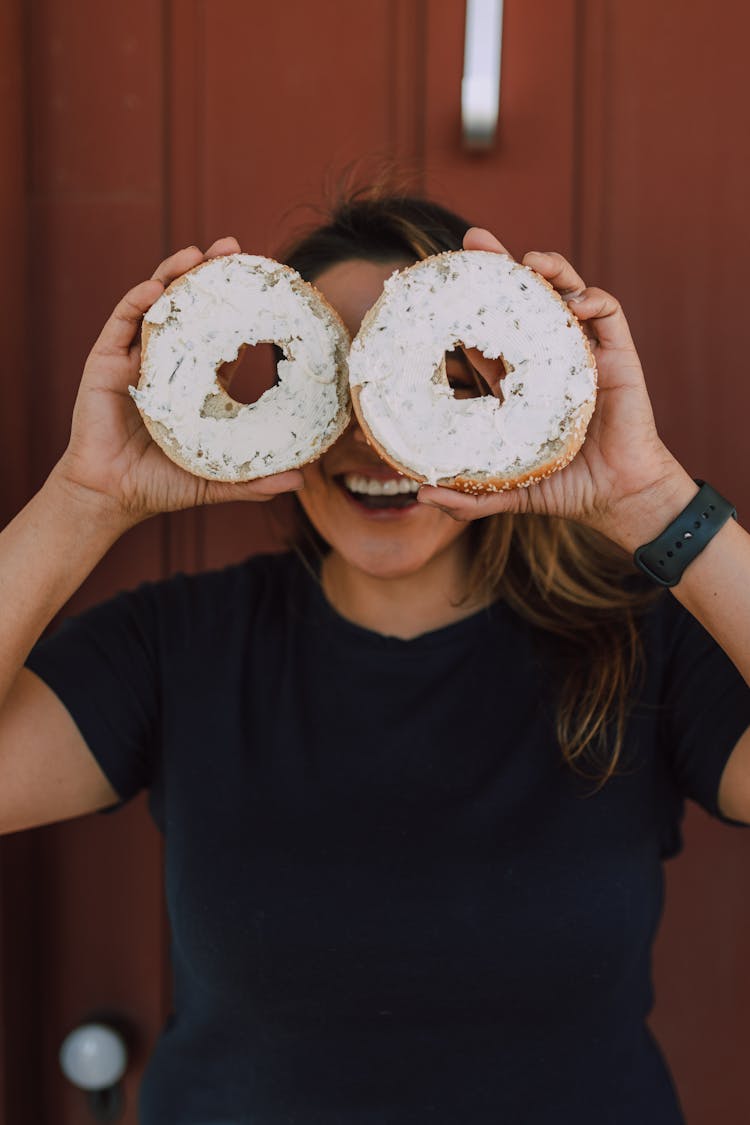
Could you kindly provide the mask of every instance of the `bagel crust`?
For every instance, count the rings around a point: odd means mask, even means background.
[[[577,318],[547,280],[506,255],[480,251],[457,251],[435,255],[394,274],[387,281],[382,295],[366,316],[350,351],[350,385],[354,410],[365,435],[384,460],[410,478],[471,493],[494,492],[527,486],[547,477],[570,462],[581,447],[595,405],[597,376],[593,353]],[[501,358],[507,372],[500,383],[500,395],[456,400],[445,373],[444,355],[459,345],[478,348],[487,358]]]
[[[211,259],[176,280],[147,312],[143,322],[141,372],[138,388],[129,388],[152,438],[176,464],[205,479],[233,482],[255,479],[299,467],[317,458],[341,435],[349,421],[348,361],[349,335],[339,317],[318,292],[289,267],[259,256],[236,254]],[[216,377],[220,366],[236,359],[244,345],[273,342],[283,350],[285,358],[278,363],[278,382],[253,403],[244,405],[233,400]]]

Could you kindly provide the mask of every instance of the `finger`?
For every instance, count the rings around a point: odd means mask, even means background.
[[[450,489],[434,486],[422,485],[417,494],[418,502],[439,509],[456,521],[464,522],[505,511],[519,511],[519,490],[510,490],[503,492],[472,495]]]
[[[165,288],[175,279],[204,261],[204,254],[197,246],[191,246],[176,252],[162,262],[156,269],[151,277],[162,282]]]
[[[130,347],[137,335],[143,316],[163,292],[163,286],[159,281],[152,279],[141,283],[129,291],[116,306],[94,345],[91,354],[100,356],[127,355]]]
[[[417,494],[417,501],[425,506],[437,509],[458,522],[464,522],[464,518],[459,514],[458,507],[453,502],[451,490],[422,485]]]
[[[240,245],[237,239],[232,236],[228,236],[216,240],[208,249],[205,254],[206,260],[215,257],[240,252]]]
[[[486,357],[478,348],[461,348],[472,367],[479,373],[494,395],[500,396],[500,381],[506,375],[506,370],[501,359],[494,359]]]
[[[629,326],[621,306],[615,297],[601,289],[590,287],[574,298],[569,299],[568,303],[575,315],[593,334],[594,338],[603,348],[635,348]]]
[[[557,252],[546,253],[533,251],[524,255],[523,264],[529,266],[553,285],[564,298],[581,293],[586,287],[584,281],[569,262]]]
[[[511,256],[509,252],[491,232],[483,228],[473,227],[466,232],[463,241],[463,246],[465,250],[481,250],[504,254]]]
[[[298,491],[304,487],[304,478],[301,470],[290,470],[253,481],[238,483],[223,483],[213,482],[208,485],[205,496],[205,502],[210,504],[241,500],[248,500],[260,502],[272,499],[276,496],[288,492]]]

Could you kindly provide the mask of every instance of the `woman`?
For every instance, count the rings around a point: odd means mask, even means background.
[[[173,935],[174,1011],[151,1061],[140,1098],[143,1125],[472,1122],[675,1125],[682,1119],[668,1073],[644,1023],[650,1007],[649,954],[661,906],[661,861],[679,848],[679,817],[685,794],[726,819],[750,822],[750,690],[750,623],[750,541],[734,521],[723,523],[668,595],[637,573],[629,558],[635,548],[657,538],[698,493],[698,487],[659,440],[627,321],[614,297],[586,284],[559,254],[529,254],[523,259],[554,285],[585,325],[597,358],[601,391],[586,443],[572,465],[531,489],[477,499],[434,487],[388,501],[393,472],[371,451],[356,423],[312,466],[246,485],[207,484],[177,468],[151,443],[125,390],[137,378],[139,321],[165,286],[205,258],[238,250],[232,238],[174,254],[120,302],[89,357],[75,410],[70,446],[40,492],[3,534],[0,576],[10,614],[2,649],[0,824],[10,830],[103,808],[149,787],[152,812],[166,840],[166,888]],[[300,513],[296,552],[251,560],[223,572],[147,585],[86,614],[29,652],[47,623],[121,533],[156,512],[231,499],[261,500],[297,489]],[[352,335],[393,269],[440,249],[504,251],[494,236],[423,200],[352,199],[287,257],[336,306]],[[451,356],[449,371],[457,396],[497,387],[497,364]]]

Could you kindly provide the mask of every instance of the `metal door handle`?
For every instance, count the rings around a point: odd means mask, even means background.
[[[501,69],[503,0],[467,0],[463,74],[461,94],[463,139],[466,146],[475,149],[487,149],[493,145],[498,121]]]

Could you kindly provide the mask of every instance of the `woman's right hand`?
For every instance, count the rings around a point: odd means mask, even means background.
[[[211,482],[195,476],[173,463],[152,440],[127,389],[138,382],[140,366],[140,327],[144,315],[170,283],[205,260],[241,250],[235,238],[223,238],[214,243],[204,254],[195,246],[181,250],[162,262],[149,281],[142,282],[124,296],[106,323],[87,360],[74,409],[69,446],[53,472],[58,481],[88,503],[101,504],[103,511],[127,528],[157,513],[232,500],[267,500],[280,493],[303,487],[303,476],[297,469],[253,481],[238,483]]]

